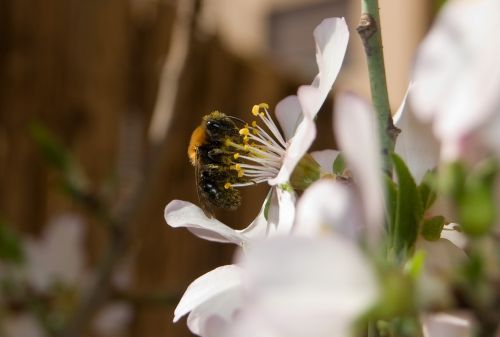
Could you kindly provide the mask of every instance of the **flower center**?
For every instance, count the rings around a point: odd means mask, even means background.
[[[227,182],[224,187],[227,188],[246,186],[264,182],[276,176],[281,168],[282,159],[286,150],[286,143],[277,126],[271,118],[268,110],[269,106],[265,103],[253,106],[252,111],[253,116],[257,117],[263,124],[266,128],[260,126],[256,119],[249,124],[245,124],[239,131],[241,143],[234,142],[234,139],[226,139],[224,144],[226,148],[232,149],[233,155],[232,156],[233,162],[229,169],[235,171],[238,178],[236,183]]]

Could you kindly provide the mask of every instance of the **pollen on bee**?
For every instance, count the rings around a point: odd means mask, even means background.
[[[232,184],[228,182],[226,182],[224,186],[225,189],[229,189],[232,188]]]

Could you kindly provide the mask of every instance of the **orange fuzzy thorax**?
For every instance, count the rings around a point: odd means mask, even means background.
[[[198,126],[193,132],[191,136],[190,141],[188,148],[188,156],[192,165],[196,167],[197,161],[197,155],[196,157],[197,148],[201,145],[205,143],[206,139],[206,133],[203,127],[202,126]]]

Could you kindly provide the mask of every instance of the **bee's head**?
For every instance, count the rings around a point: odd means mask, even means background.
[[[213,112],[205,117],[205,125],[208,136],[215,140],[223,139],[227,136],[231,135],[236,132],[237,134],[237,129],[234,123],[230,118],[223,114],[219,112]]]

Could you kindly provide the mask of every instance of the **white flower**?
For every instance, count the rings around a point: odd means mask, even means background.
[[[237,317],[231,322],[214,327],[213,336],[236,337],[264,336],[269,337],[302,337],[351,336],[352,323],[374,304],[378,293],[376,277],[367,259],[354,241],[350,239],[352,228],[351,211],[357,211],[347,202],[351,196],[348,187],[339,182],[331,180],[323,180],[315,183],[308,188],[298,203],[295,236],[277,237],[254,243],[244,250],[240,250],[236,260],[242,269],[244,295]],[[333,205],[339,200],[339,207],[326,207],[327,202]]]
[[[83,286],[85,266],[83,224],[80,218],[72,215],[64,215],[56,218],[47,225],[40,240],[27,239],[25,243],[27,280],[33,288],[40,292],[47,292],[57,282],[74,287]]]
[[[417,117],[425,122],[432,122],[435,136],[442,142],[441,156],[445,161],[459,158],[476,159],[491,151],[500,155],[500,143],[498,135],[500,128],[500,65],[500,44],[491,41],[496,41],[500,18],[500,3],[496,0],[480,0],[474,1],[454,0],[446,3],[430,32],[421,45],[417,55],[413,80],[418,84],[414,89],[411,99]]]
[[[177,200],[170,202],[165,209],[165,220],[171,227],[185,227],[199,237],[212,241],[232,243],[243,246],[259,238],[289,233],[295,217],[295,193],[286,185],[296,165],[306,153],[316,135],[314,119],[330,90],[339,72],[345,53],[349,36],[345,19],[331,18],[323,21],[314,31],[317,50],[317,58],[319,73],[311,85],[299,87],[298,96],[290,96],[281,101],[276,108],[276,114],[283,131],[284,137],[271,118],[266,104],[255,105],[251,112],[266,128],[262,127],[255,121],[241,129],[240,133],[243,137],[243,144],[227,143],[236,150],[235,157],[239,163],[230,167],[238,172],[239,177],[246,178],[246,182],[229,186],[230,188],[254,184],[266,181],[273,187],[257,218],[244,230],[234,230],[215,219],[208,218],[200,208],[188,202]],[[189,312],[188,325],[191,331],[202,336],[208,336],[231,317],[238,305],[241,292],[240,281],[240,268],[234,265],[229,265],[214,270],[202,276],[193,282],[186,291],[175,312],[174,322]]]

